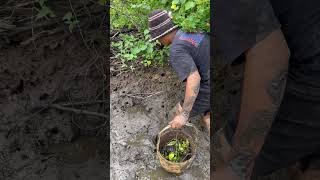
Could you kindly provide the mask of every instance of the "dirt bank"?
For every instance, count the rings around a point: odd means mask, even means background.
[[[209,179],[210,160],[208,136],[205,132],[201,131],[199,137],[199,150],[195,159],[191,167],[181,176],[177,177],[166,172],[162,169],[156,156],[156,148],[154,143],[154,139],[161,129],[167,125],[172,114],[172,109],[178,101],[179,94],[182,86],[177,79],[173,71],[168,67],[156,69],[154,68],[137,70],[133,72],[122,73],[119,77],[116,72],[111,78],[111,131],[110,135],[111,139],[111,179],[204,179]],[[198,123],[199,116],[192,121],[200,128]]]
[[[104,9],[93,3],[71,1],[75,12],[79,15],[84,13],[83,6],[87,6],[86,16],[79,16],[80,26],[70,33],[67,25],[62,22],[62,16],[71,10],[68,1],[55,1],[49,4],[56,16],[52,18],[31,21],[33,4],[27,1],[9,1],[1,6],[0,22],[7,24],[8,29],[1,29],[0,34],[0,127],[0,179],[44,179],[48,180],[63,179],[103,179],[107,178],[106,169],[106,147],[104,141],[106,134],[102,127],[93,132],[82,129],[93,128],[102,124],[107,120],[101,116],[107,112],[106,79],[105,75],[106,69],[105,51],[104,46],[105,41],[101,38],[102,34],[100,27],[104,14]],[[90,13],[91,8],[101,12],[100,14]],[[76,110],[86,110],[86,115]]]

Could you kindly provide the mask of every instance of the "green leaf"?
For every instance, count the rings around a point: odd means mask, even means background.
[[[129,60],[132,60],[134,57],[134,55],[132,54],[124,54],[124,57]]]
[[[170,152],[168,156],[169,160],[172,161],[174,160],[175,154],[172,152]]]
[[[137,47],[136,47],[132,49],[131,53],[133,54],[137,54],[141,52],[141,50]]]
[[[161,4],[166,4],[167,2],[167,0],[161,0]]]
[[[175,140],[171,140],[167,145],[168,146],[172,146],[176,144],[176,141]]]
[[[149,30],[147,29],[144,30],[144,35],[145,35],[149,34]]]
[[[179,0],[173,0],[172,3],[173,4],[179,4]]]
[[[44,17],[47,17],[49,15],[51,17],[55,16],[54,15],[52,11],[46,6],[45,6],[43,7],[41,8],[43,9],[40,9],[37,15],[36,20],[40,19]]]
[[[70,25],[69,23],[69,31],[72,33],[74,26],[75,25],[71,23]]]
[[[185,10],[187,10],[191,9],[195,7],[195,3],[192,1],[188,1],[185,5]]]
[[[147,45],[142,45],[140,48],[141,51],[145,51],[147,49]]]
[[[73,15],[71,14],[73,13],[69,12],[65,14],[62,19],[65,21],[65,20],[69,20],[70,21],[71,20]]]

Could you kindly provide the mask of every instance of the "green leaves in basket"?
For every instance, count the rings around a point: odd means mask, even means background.
[[[189,154],[190,150],[190,144],[188,140],[189,139],[181,139],[173,138],[163,147],[160,154],[168,160],[174,162],[180,162],[184,161]]]

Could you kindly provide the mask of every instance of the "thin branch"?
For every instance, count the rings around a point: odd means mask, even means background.
[[[78,109],[73,108],[65,107],[62,106],[57,104],[52,104],[54,105],[50,105],[49,107],[64,111],[72,112],[78,114],[82,114],[95,116],[100,117],[107,119],[108,119],[108,116],[104,114],[100,113],[94,112]]]
[[[77,26],[79,30],[81,37],[87,49],[90,49],[85,40],[83,35],[82,30],[79,24],[80,23],[77,23]],[[75,17],[75,20],[78,22],[81,22],[79,21],[78,21],[77,14],[76,14],[74,9],[73,8],[71,1],[72,0],[69,0],[69,4],[72,11]]]
[[[98,104],[108,102],[107,100],[97,100],[95,101],[89,101],[77,102],[63,103],[59,103],[59,105],[64,106],[74,106],[85,105],[94,104]]]
[[[117,36],[120,32],[116,32],[111,38],[113,38]]]
[[[124,94],[122,95],[126,96],[134,98],[143,99],[149,98],[153,96],[157,95],[164,92],[165,91],[160,91],[149,95],[145,97],[139,96],[136,95],[138,94]]]

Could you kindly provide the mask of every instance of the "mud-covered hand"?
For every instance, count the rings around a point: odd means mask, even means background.
[[[188,116],[183,113],[179,113],[181,114],[176,115],[171,122],[168,123],[171,125],[171,128],[176,129],[182,128],[187,122],[188,118]]]

